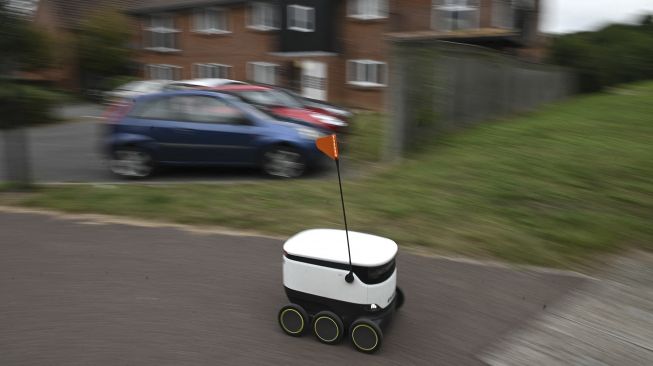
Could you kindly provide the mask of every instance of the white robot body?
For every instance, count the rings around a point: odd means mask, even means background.
[[[332,268],[289,259],[284,256],[283,269],[284,286],[289,289],[305,293],[354,304],[369,305],[375,304],[381,308],[385,308],[392,302],[396,287],[396,269],[394,269],[390,277],[384,282],[377,284],[367,284],[361,281],[354,272],[354,281],[350,283],[345,282],[345,276],[349,273],[349,269]]]
[[[314,229],[301,232],[288,239],[284,245],[283,268],[283,285],[290,302],[279,311],[279,323],[286,335],[299,336],[310,328],[321,343],[337,344],[347,333],[356,349],[362,352],[373,353],[380,348],[383,336],[382,330],[403,302],[403,293],[397,288],[397,273],[395,258],[398,248],[396,243],[389,239],[373,235],[349,231],[349,254],[345,230]]]

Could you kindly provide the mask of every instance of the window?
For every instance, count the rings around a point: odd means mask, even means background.
[[[288,95],[280,91],[272,89],[272,90],[242,91],[232,92],[236,95],[248,103],[255,105],[271,107],[276,107],[281,106],[289,108],[303,108],[303,105]]]
[[[156,80],[179,80],[181,75],[181,67],[173,65],[157,64],[147,64],[145,72],[146,78]]]
[[[230,78],[231,72],[231,66],[227,65],[220,64],[214,63],[207,63],[205,64],[197,63],[193,65],[193,78],[222,78],[226,79]]]
[[[129,117],[147,119],[169,120],[173,120],[175,118],[170,113],[168,106],[168,98],[160,98],[156,99],[151,99],[143,100],[137,103],[131,110],[128,114]]]
[[[370,60],[350,60],[348,63],[348,83],[353,85],[364,86],[386,86],[386,63]]]
[[[145,48],[151,50],[162,52],[166,52],[179,51],[177,44],[177,36],[179,32],[175,27],[173,15],[167,14],[152,15],[145,29]]]
[[[217,98],[205,96],[172,96],[145,100],[140,102],[130,111],[129,116],[138,118],[166,120],[190,122],[203,123],[222,123],[231,124],[243,122],[245,116],[241,111]]]
[[[288,9],[288,29],[297,31],[306,32],[313,32],[315,29],[315,13],[314,8],[297,5],[289,5],[287,9]]]
[[[271,85],[275,85],[277,83],[276,76],[278,65],[276,64],[264,62],[249,62],[248,65],[248,79],[254,82],[259,83]]]
[[[474,29],[479,27],[479,0],[433,0],[432,19],[432,28],[441,31],[451,31],[465,29]]]
[[[277,8],[273,4],[261,2],[253,2],[250,7],[248,23],[248,27],[260,30],[271,30],[278,29],[278,17]]]
[[[173,97],[170,103],[170,107],[174,114],[178,114],[178,120],[199,123],[208,123],[231,124],[238,123],[244,119],[244,115],[236,108],[217,98],[205,96],[185,96],[181,97]]]
[[[228,33],[228,13],[226,9],[216,8],[206,8],[202,9],[195,10],[194,16],[193,31],[208,34],[215,34]]]
[[[353,18],[364,19],[374,19],[387,18],[388,14],[388,0],[349,0],[348,7],[348,16]]]

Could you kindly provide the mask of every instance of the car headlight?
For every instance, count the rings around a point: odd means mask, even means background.
[[[345,126],[348,124],[347,123],[337,118],[331,116],[320,114],[311,114],[311,117],[318,119],[321,122],[332,125],[337,126]]]
[[[326,135],[324,134],[318,130],[313,128],[301,126],[297,126],[295,127],[300,136],[310,140],[314,140],[324,136]]]

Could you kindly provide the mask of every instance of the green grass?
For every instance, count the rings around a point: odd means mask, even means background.
[[[569,267],[604,254],[630,247],[653,249],[653,82],[624,87],[629,93],[601,94],[579,97],[532,114],[487,124],[444,137],[402,163],[369,177],[343,182],[351,229],[388,236],[403,245],[427,247],[441,253],[494,258],[520,263]],[[337,182],[312,180],[280,181],[271,180],[258,183],[223,185],[135,186],[116,186],[109,188],[86,186],[42,188],[39,192],[23,200],[19,204],[79,212],[96,212],[197,224],[217,225],[287,235],[310,227],[342,227]],[[358,160],[374,160],[379,146],[373,142],[361,142]],[[373,115],[368,124],[373,127]]]
[[[366,163],[380,161],[385,126],[386,122],[384,117],[377,113],[365,112],[357,115],[351,126],[350,136],[348,136],[347,146],[345,153],[350,158],[356,163]]]

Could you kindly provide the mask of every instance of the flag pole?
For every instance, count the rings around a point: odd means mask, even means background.
[[[344,201],[344,197],[342,187],[340,171],[339,164],[339,158],[336,158],[335,161],[337,169],[338,180],[340,192],[341,200],[345,229],[346,237],[348,252],[349,264],[350,272],[346,275],[345,280],[349,283],[353,282],[353,268],[351,260],[350,246],[348,234],[348,227],[347,223],[345,206]]]
[[[315,142],[318,149],[326,155],[335,161],[337,170],[338,180],[341,200],[345,229],[349,263],[349,272],[345,277],[346,282],[350,283],[354,281],[353,268],[351,258],[351,254],[346,215],[340,170],[337,137],[334,133],[330,135],[319,138]]]

